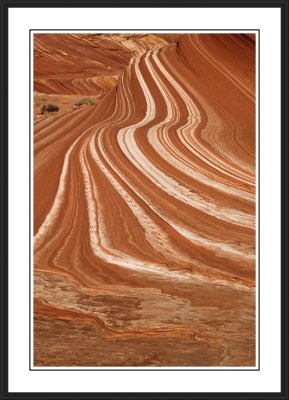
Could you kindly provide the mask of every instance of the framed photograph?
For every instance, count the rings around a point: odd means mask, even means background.
[[[25,1],[1,0],[1,367],[1,399],[17,398],[54,399],[288,399],[288,134],[288,0],[168,1],[59,1]]]

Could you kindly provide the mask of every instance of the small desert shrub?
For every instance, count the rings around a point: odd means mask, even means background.
[[[57,112],[59,110],[59,106],[55,104],[46,104],[48,105],[43,105],[42,110],[41,108],[41,113],[44,114],[46,112]]]
[[[78,107],[79,107],[83,105],[94,105],[96,104],[94,99],[89,97],[84,97],[86,98],[83,98],[75,103],[75,106]]]

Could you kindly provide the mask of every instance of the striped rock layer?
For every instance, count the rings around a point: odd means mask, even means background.
[[[255,366],[255,314],[256,232],[255,97],[255,36],[220,34],[184,34],[177,38],[159,37],[160,43],[136,53],[123,53],[124,63],[121,68],[116,62],[112,48],[105,53],[101,68],[111,66],[113,75],[120,72],[116,86],[109,90],[96,106],[79,109],[35,124],[34,133],[34,362],[36,366]],[[72,78],[71,94],[83,85],[94,90],[94,83],[81,75],[85,69],[87,41],[96,40],[89,37],[84,40],[75,35],[75,40],[83,41],[83,47],[75,47],[75,54],[83,57],[83,63]],[[54,44],[60,57],[66,36]],[[103,35],[97,39],[103,47],[110,39]],[[89,47],[89,60],[97,50]],[[37,55],[41,58],[40,47],[37,43]],[[93,62],[89,68],[97,70]],[[50,74],[48,62],[45,70]]]

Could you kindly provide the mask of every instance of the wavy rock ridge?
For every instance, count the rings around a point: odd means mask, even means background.
[[[135,55],[142,53],[155,46],[159,47],[168,44],[166,40],[160,36],[154,35],[99,34],[34,34],[34,91],[49,94],[74,94],[95,95],[102,97],[110,89],[116,85],[117,79],[120,74],[128,64],[130,59]],[[176,40],[178,36],[170,34],[167,38],[168,41]]]
[[[110,66],[112,75],[121,72],[116,86],[110,89],[96,106],[78,110],[36,124],[34,131],[34,318],[34,363],[41,366],[255,366],[255,82],[255,38],[247,35],[185,34],[178,37],[158,37],[153,47],[146,45],[136,51],[131,51],[141,44],[132,41],[128,57],[121,66],[114,64],[114,51],[108,48],[101,69]],[[85,84],[78,85],[72,76],[68,87],[71,93],[86,85],[89,90],[100,90],[85,77]],[[96,41],[106,47],[110,36],[100,35]],[[66,34],[54,46],[63,51]],[[45,68],[41,63],[35,68],[50,71],[48,61]],[[75,39],[94,42],[91,36],[84,39],[75,34]],[[76,45],[76,54],[86,51]],[[37,41],[36,52],[40,58],[41,51]],[[45,89],[54,87],[47,79]],[[87,71],[87,66],[81,65],[81,71]],[[93,59],[94,47],[88,59]]]

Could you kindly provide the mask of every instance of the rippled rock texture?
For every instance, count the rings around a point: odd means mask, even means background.
[[[58,34],[39,35],[34,37],[34,86],[37,91],[48,94],[82,95],[97,94],[101,100],[95,105],[70,111],[36,122],[34,130],[34,366],[148,366],[152,367],[173,366],[182,367],[255,366],[255,207],[256,203],[255,126],[255,41],[253,35],[238,34],[128,35]]]

